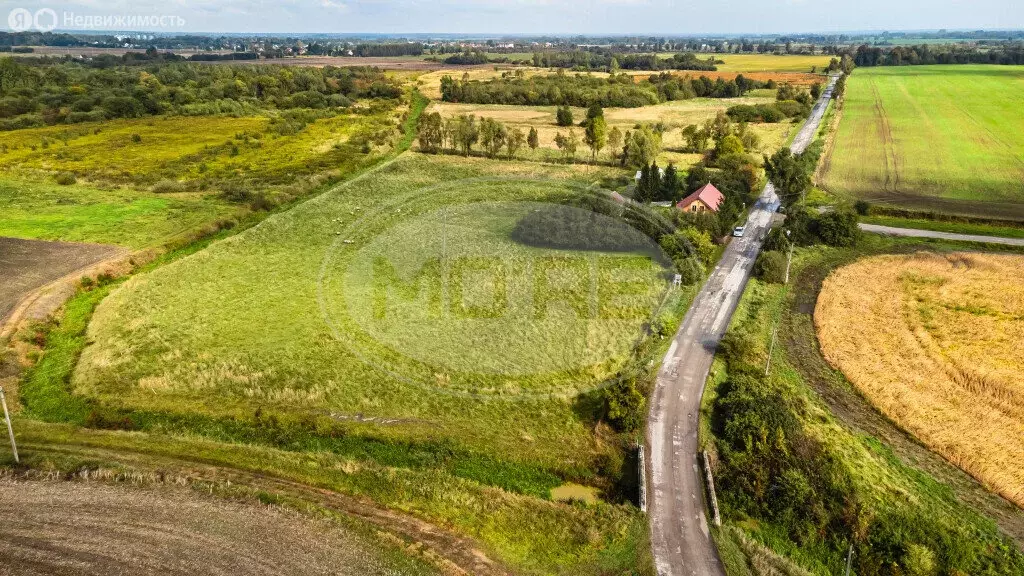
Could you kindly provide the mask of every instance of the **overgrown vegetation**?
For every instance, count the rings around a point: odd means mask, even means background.
[[[727,530],[738,529],[813,573],[841,573],[849,546],[853,545],[853,569],[858,574],[1024,574],[1024,558],[990,521],[969,510],[951,494],[949,487],[900,461],[877,439],[857,433],[836,420],[802,378],[798,363],[809,361],[781,344],[797,339],[815,337],[805,307],[784,287],[751,281],[719,353],[719,371],[711,390],[713,405],[711,413],[716,486]],[[847,261],[866,249],[801,249],[794,265],[795,276],[826,262]],[[779,331],[769,372],[765,375],[765,364],[776,325]],[[884,242],[868,249],[886,249]]]

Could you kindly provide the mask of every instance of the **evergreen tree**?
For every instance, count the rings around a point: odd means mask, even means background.
[[[650,201],[649,189],[650,183],[650,168],[646,164],[640,167],[640,177],[636,184],[634,195],[634,200],[640,203],[646,203]]]
[[[560,106],[556,112],[556,124],[559,126],[571,126],[573,123],[573,115],[571,109],[567,106]]]
[[[535,150],[539,145],[539,137],[538,132],[535,127],[531,127],[527,139],[527,143],[531,150]]]
[[[648,197],[652,200],[656,199],[660,194],[661,186],[661,172],[655,160],[651,165],[649,173]]]
[[[670,162],[665,171],[664,177],[661,182],[660,197],[658,199],[668,201],[676,201],[680,183],[677,170],[674,164]]]

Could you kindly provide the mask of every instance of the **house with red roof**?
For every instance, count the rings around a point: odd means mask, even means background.
[[[679,201],[676,205],[679,210],[686,212],[693,212],[697,213],[706,211],[717,212],[724,199],[724,195],[710,182]]]

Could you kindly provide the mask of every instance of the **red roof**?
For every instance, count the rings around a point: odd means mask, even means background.
[[[685,210],[696,201],[699,200],[705,204],[711,211],[717,211],[724,200],[724,196],[714,185],[709,183],[700,188],[677,203],[677,209]]]

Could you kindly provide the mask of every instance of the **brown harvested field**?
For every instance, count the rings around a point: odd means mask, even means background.
[[[123,252],[123,248],[105,245],[28,240],[0,237],[0,326],[4,322],[17,304],[26,296],[36,290],[73,272],[84,268]]]
[[[161,488],[143,489],[92,483],[0,480],[0,573],[13,576],[101,574],[210,574],[381,575],[430,573],[419,567],[399,566],[380,552],[380,544],[325,520],[315,520],[279,508],[219,500],[182,489]]]
[[[879,410],[931,448],[1018,506],[1024,506],[1024,357],[1024,256],[971,253],[939,254],[922,252],[912,255],[892,255],[867,258],[837,270],[825,280],[815,309],[815,323],[823,355]]]
[[[755,97],[728,99],[709,99],[703,98],[668,102],[656,105],[634,108],[607,108],[604,112],[609,128],[618,127],[623,134],[639,123],[652,123],[663,122],[668,128],[663,137],[663,146],[665,150],[658,160],[663,166],[670,160],[682,166],[688,166],[701,159],[699,154],[686,154],[679,151],[684,145],[680,130],[686,125],[702,123],[735,104],[751,104],[771,102],[773,98]],[[496,119],[513,128],[518,127],[527,133],[531,127],[538,130],[539,148],[534,157],[555,157],[559,155],[554,139],[559,132],[565,133],[569,128],[557,126],[555,120],[556,106],[530,106],[463,104],[433,102],[427,111],[436,111],[446,118],[462,114],[469,114]],[[752,151],[756,157],[761,152],[771,153],[782,146],[793,127],[790,123],[773,124],[752,124],[751,129],[759,135],[761,140],[760,150]],[[589,158],[590,151],[581,143],[576,156],[581,159]],[[573,114],[577,122],[585,117],[586,109],[574,107]],[[582,129],[577,126],[573,129],[582,140]],[[531,152],[527,148],[519,154],[529,158]],[[601,154],[604,159],[609,158],[607,149]]]

